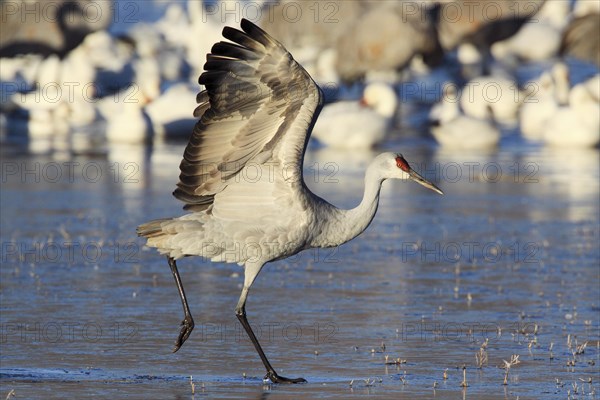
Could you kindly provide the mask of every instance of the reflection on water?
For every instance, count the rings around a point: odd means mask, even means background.
[[[214,398],[296,398],[303,396],[345,398],[352,394],[386,398],[425,396],[440,398],[564,398],[575,382],[584,393],[598,392],[599,338],[599,150],[573,151],[534,148],[526,153],[502,150],[488,155],[435,152],[409,142],[387,150],[400,150],[414,167],[445,190],[443,198],[411,182],[387,182],[383,188],[379,212],[371,227],[360,237],[336,250],[310,251],[268,266],[253,288],[248,304],[249,316],[275,366],[283,375],[306,376],[310,384],[292,387],[262,387],[263,367],[232,313],[243,280],[238,265],[216,265],[197,259],[181,260],[180,267],[197,325],[189,341],[176,355],[170,352],[181,316],[176,290],[165,261],[135,237],[135,226],[152,218],[182,214],[181,205],[171,195],[177,179],[183,144],[162,145],[149,149],[122,147],[110,149],[106,156],[67,158],[22,154],[19,149],[2,148],[2,264],[0,276],[1,326],[1,393],[14,389],[20,398],[74,398],[86,395],[190,399],[192,374],[198,395]],[[339,206],[352,207],[362,198],[363,170],[375,154],[340,153],[316,148],[306,155],[305,176],[310,189]],[[517,353],[522,363],[512,367],[508,386],[502,386],[504,370],[497,368]],[[487,364],[478,370],[475,356],[487,337]],[[466,364],[469,387],[461,390],[462,366]]]
[[[547,195],[550,201],[554,200],[562,203],[562,212],[566,213],[566,218],[573,222],[584,221],[597,218],[598,208],[598,172],[600,168],[600,160],[596,149],[568,149],[544,148],[540,155],[544,160],[544,167],[547,171]],[[544,215],[541,209],[539,214],[535,218],[553,219],[554,215]]]

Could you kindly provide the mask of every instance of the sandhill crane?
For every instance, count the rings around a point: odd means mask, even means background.
[[[590,62],[600,66],[600,13],[595,12],[577,17],[570,22],[563,35],[560,51],[561,55],[569,55],[584,61]]]
[[[138,227],[138,234],[147,238],[147,244],[166,256],[177,285],[184,312],[181,330],[173,351],[178,350],[192,332],[194,324],[175,261],[185,256],[201,256],[216,262],[237,263],[245,267],[243,288],[235,310],[236,315],[254,345],[267,371],[265,378],[275,383],[291,383],[306,382],[303,378],[290,379],[279,376],[269,362],[247,320],[245,306],[251,285],[266,263],[286,258],[306,249],[338,246],[354,238],[367,228],[376,213],[381,185],[385,179],[410,179],[441,194],[441,190],[414,171],[401,154],[384,153],[376,157],[366,171],[364,198],[356,208],[349,210],[338,209],[310,191],[304,183],[302,170],[304,155],[311,130],[322,106],[322,93],[310,76],[280,43],[248,20],[242,19],[241,24],[242,31],[229,27],[223,28],[223,36],[232,42],[219,42],[213,46],[198,82],[207,88],[198,94],[195,116],[200,117],[184,153],[179,182],[173,195],[185,203],[184,209],[192,212],[182,216],[151,221]],[[239,179],[247,168],[263,170],[258,179]],[[237,246],[245,251],[230,251]]]
[[[415,56],[420,55],[426,64],[433,67],[439,65],[443,58],[443,51],[436,32],[433,21],[425,7],[414,3],[408,6],[402,2],[379,2],[377,7],[370,8],[361,18],[355,19],[338,39],[337,50],[336,69],[341,79],[346,82],[351,82],[364,77],[369,72],[399,71],[405,68]]]
[[[465,0],[450,0],[441,2],[441,7],[436,10],[437,27],[441,44],[444,50],[448,51],[453,49],[462,43],[468,43],[474,45],[483,57],[483,73],[488,76],[491,60],[490,46],[496,42],[506,40],[520,30],[522,26],[534,16],[546,0],[535,0],[527,2],[522,2],[514,0],[501,0],[493,2],[472,2]]]

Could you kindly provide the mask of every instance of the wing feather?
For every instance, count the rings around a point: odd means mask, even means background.
[[[322,93],[310,76],[293,58],[285,48],[268,34],[248,20],[242,19],[241,31],[230,27],[224,27],[222,35],[233,43],[221,41],[213,46],[204,66],[205,71],[199,76],[199,81],[206,89],[197,95],[197,106],[193,115],[200,118],[193,131],[180,166],[180,180],[173,195],[186,204],[183,208],[197,211],[209,209],[215,200],[215,196],[237,182],[233,178],[250,162],[261,164],[274,161],[281,169],[285,166],[285,176],[293,177],[286,186],[288,191],[298,190],[298,182],[302,183],[302,166],[305,148],[315,121],[322,106]]]

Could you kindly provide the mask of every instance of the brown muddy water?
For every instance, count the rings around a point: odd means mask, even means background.
[[[569,151],[506,144],[501,151],[487,155],[446,153],[434,149],[428,142],[389,142],[384,150],[400,150],[411,163],[446,191],[443,197],[409,182],[385,182],[378,214],[365,234],[336,250],[307,251],[291,259],[267,265],[255,283],[247,305],[249,319],[275,368],[284,376],[303,376],[309,383],[289,386],[263,384],[263,366],[233,314],[244,274],[238,265],[208,263],[194,257],[179,261],[179,265],[197,327],[178,354],[170,353],[183,312],[166,260],[135,237],[135,226],[152,218],[179,215],[182,207],[170,194],[176,182],[183,144],[168,145],[148,150],[117,148],[104,157],[64,158],[32,155],[7,145],[2,150],[0,314],[0,397],[5,398],[12,390],[19,399],[113,398],[216,399],[379,398],[501,399],[598,398],[600,374],[599,150]],[[363,166],[374,156],[312,150],[305,161],[307,183],[314,191],[338,206],[351,207],[361,199]],[[508,375],[504,365],[512,360]],[[464,372],[468,386],[462,386]]]

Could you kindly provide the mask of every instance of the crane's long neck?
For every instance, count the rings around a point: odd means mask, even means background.
[[[381,187],[384,180],[372,164],[367,170],[365,176],[365,185],[363,197],[361,203],[356,207],[346,211],[346,221],[350,229],[351,237],[347,240],[349,240],[357,236],[365,230],[371,223],[376,213],[379,203],[379,199]]]
[[[372,164],[367,170],[365,177],[365,185],[363,198],[359,205],[353,209],[345,210],[336,209],[335,214],[327,227],[320,236],[316,244],[318,246],[328,247],[340,245],[354,238],[364,231],[369,225],[374,217],[378,207],[381,185],[384,180],[380,175],[376,167]]]

